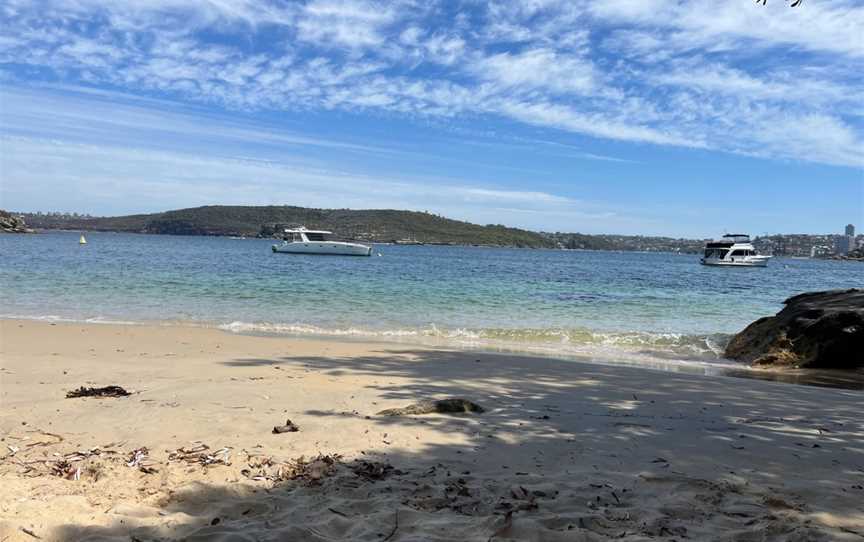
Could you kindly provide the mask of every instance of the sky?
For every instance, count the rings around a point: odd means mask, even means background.
[[[0,208],[22,211],[61,211],[116,215],[214,204],[293,205],[329,208],[390,208],[428,211],[481,224],[500,223],[534,230],[708,237],[732,230],[752,233],[839,233],[848,222],[864,230],[864,0],[807,0],[797,9],[782,0],[675,1],[671,0],[393,0],[389,1],[137,0],[110,2],[87,0],[0,0]]]

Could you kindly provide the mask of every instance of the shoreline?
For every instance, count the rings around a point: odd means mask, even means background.
[[[529,540],[762,539],[859,540],[864,534],[864,422],[860,419],[861,392],[591,364],[521,355],[455,351],[394,344],[236,335],[203,328],[65,324],[0,320],[0,484],[0,540],[33,540],[23,528],[45,540],[218,539],[382,540],[392,532],[391,540]],[[483,414],[391,417],[376,414],[426,398],[463,397],[484,406]],[[65,399],[66,392],[84,386],[119,385],[134,393],[130,397]],[[292,481],[277,478],[297,474],[298,457],[313,458],[325,454]],[[214,462],[183,455],[205,443]],[[297,433],[272,434],[288,418],[301,428]]]
[[[332,341],[351,344],[446,350],[468,355],[475,353],[505,356],[516,356],[615,367],[627,367],[667,373],[679,373],[715,377],[751,379],[786,383],[796,385],[815,386],[853,390],[864,390],[864,370],[856,371],[754,367],[718,356],[717,361],[654,355],[640,359],[622,359],[628,352],[621,350],[619,359],[599,358],[588,353],[553,350],[554,343],[522,343],[491,339],[460,339],[431,335],[414,335],[400,332],[379,335],[360,329],[337,330],[332,332],[309,325],[290,325],[285,327],[292,329],[306,328],[310,331],[273,331],[249,329],[235,330],[231,327],[239,322],[224,325],[217,322],[104,320],[98,318],[80,319],[57,317],[0,317],[0,322],[33,322],[37,323],[94,326],[132,326],[158,329],[171,328],[205,329],[236,336],[327,342]],[[606,357],[616,352],[605,352]],[[252,327],[256,325],[240,323]]]

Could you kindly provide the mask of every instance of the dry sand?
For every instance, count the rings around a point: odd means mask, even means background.
[[[864,540],[864,412],[862,392],[721,377],[707,377],[525,357],[374,344],[241,336],[200,328],[59,324],[0,320],[0,541],[69,540],[578,540]],[[488,409],[482,414],[382,417],[375,413],[424,398],[469,398]],[[66,392],[82,385],[121,385],[135,394],[122,398],[65,398]],[[205,466],[169,454],[204,442],[212,458],[230,463]],[[339,453],[342,462],[315,461],[298,471],[293,459]],[[288,417],[301,428],[297,433],[271,434]],[[129,467],[135,449],[149,450]],[[297,472],[304,477],[278,482]]]

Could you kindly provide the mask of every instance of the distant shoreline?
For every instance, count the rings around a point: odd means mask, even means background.
[[[620,248],[576,248],[506,245],[497,245],[466,243],[443,242],[403,243],[391,241],[359,239],[350,238],[348,240],[380,246],[447,246],[471,248],[494,248],[559,251],[572,252],[595,252],[614,253],[619,252],[654,254],[685,255],[699,255],[702,251],[647,250]],[[220,233],[208,234],[156,233],[152,232],[110,230],[80,228],[35,228],[31,233],[48,233],[52,232],[73,233],[92,233],[148,235],[187,237],[203,237],[236,238],[241,235]],[[864,263],[864,258],[858,258],[839,256],[831,256],[810,258],[806,256],[788,255],[778,255],[773,258],[782,259],[817,261],[851,261]],[[246,236],[242,240],[278,240],[279,237]]]

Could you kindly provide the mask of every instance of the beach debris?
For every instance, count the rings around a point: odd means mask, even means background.
[[[67,460],[63,459],[56,462],[51,465],[50,471],[52,475],[60,477],[69,480],[79,480],[81,472],[80,466],[77,467]]]
[[[471,497],[471,494],[466,482],[462,477],[457,479],[448,481],[445,486],[444,491],[445,495],[449,496],[450,494],[454,494],[456,496]]]
[[[290,432],[295,432],[299,431],[299,427],[295,424],[289,419],[287,419],[285,425],[277,426],[273,427],[272,434],[278,434]]]
[[[29,529],[22,526],[20,529],[21,531],[30,536],[37,539],[41,539],[41,537],[36,534],[35,533],[35,532]]]
[[[522,486],[515,486],[510,489],[510,496],[515,502],[510,502],[502,498],[496,508],[512,511],[531,510],[535,510],[539,507],[536,501],[536,497],[539,496],[537,492],[530,491]]]
[[[288,479],[295,480],[302,480],[311,485],[319,484],[324,478],[334,475],[342,457],[338,454],[326,455],[328,454],[321,454],[307,461],[301,457],[286,464],[289,468],[288,475]]]
[[[145,446],[131,451],[129,458],[126,462],[127,467],[135,467],[139,465],[148,455],[148,450]]]
[[[53,445],[58,444],[64,441],[63,437],[59,435],[39,430],[31,431],[46,436],[52,437],[58,439],[54,442],[46,441],[39,441],[31,443],[26,444],[26,447],[29,448],[39,446],[49,446]]]
[[[95,397],[124,397],[132,394],[120,386],[113,385],[102,387],[86,387],[82,386],[75,390],[71,391],[66,394],[66,398]]]
[[[257,481],[280,481],[282,477],[282,473],[278,468],[270,469],[276,465],[272,457],[266,456],[254,456],[246,450],[247,460],[247,464],[249,468],[240,470],[242,475],[250,479]]]
[[[304,456],[284,462],[275,462],[272,457],[266,456],[262,457],[252,456],[247,453],[247,463],[249,468],[241,470],[241,474],[252,480],[277,482],[288,481],[299,481],[304,482],[308,485],[317,485],[324,479],[335,474],[342,462],[340,454],[321,454],[307,460]]]
[[[386,479],[391,474],[404,474],[403,472],[396,469],[391,465],[387,463],[362,460],[357,460],[349,465],[349,469],[357,476],[366,481],[378,481]]]
[[[199,464],[205,467],[218,464],[229,466],[230,460],[231,448],[227,447],[211,452],[209,446],[203,443],[196,442],[194,446],[188,447],[182,447],[172,452],[169,452],[168,461],[180,461],[192,464]]]
[[[153,474],[159,471],[151,466],[154,464],[149,461],[149,450],[145,447],[141,447],[130,452],[128,458],[124,461],[127,466],[131,468],[138,468],[138,470],[146,474]]]
[[[365,482],[377,482],[395,474],[406,474],[387,463],[362,460],[356,460],[346,464],[339,454],[319,454],[308,459],[302,456],[298,458],[282,462],[276,461],[270,456],[255,456],[246,451],[248,468],[241,470],[241,474],[247,478],[257,481],[268,481],[276,483],[287,481],[300,481],[310,485],[316,485],[326,478],[336,475],[340,469],[346,469],[358,478]]]
[[[86,475],[94,480],[99,478],[102,473],[101,465],[95,464],[80,463],[92,458],[103,458],[107,455],[117,453],[110,450],[103,450],[99,448],[95,448],[88,450],[80,450],[64,454],[56,453],[49,457],[41,457],[37,459],[23,460],[15,457],[10,461],[23,469],[20,474],[27,477],[39,477],[47,474],[75,481],[79,480]]]
[[[436,413],[447,414],[470,413],[482,413],[486,410],[479,405],[466,399],[458,398],[449,398],[437,400],[424,400],[405,407],[399,408],[388,409],[378,412],[377,415],[384,416],[395,416],[418,415]]]

